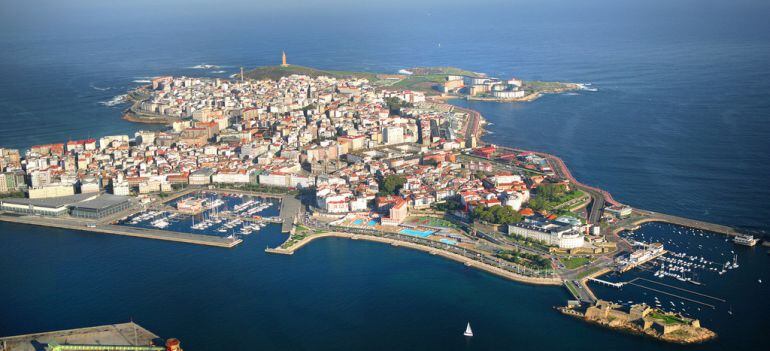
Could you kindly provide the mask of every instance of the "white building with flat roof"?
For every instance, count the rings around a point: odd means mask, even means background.
[[[582,247],[585,243],[584,235],[575,229],[572,225],[560,223],[527,219],[523,222],[508,225],[508,233],[511,235],[516,235],[540,241],[550,246],[557,246],[562,249],[572,249]]]
[[[404,130],[402,127],[390,126],[383,129],[383,140],[384,144],[389,144],[387,145],[395,144],[399,144],[404,142]]]

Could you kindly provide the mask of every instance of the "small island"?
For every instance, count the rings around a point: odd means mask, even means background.
[[[636,304],[626,308],[608,301],[598,300],[595,304],[583,309],[576,305],[571,305],[557,308],[564,314],[582,319],[586,321],[614,329],[626,331],[635,334],[641,334],[672,343],[687,344],[701,343],[717,337],[716,333],[701,326],[699,320],[683,316],[679,314],[668,312],[653,308],[645,304]]]

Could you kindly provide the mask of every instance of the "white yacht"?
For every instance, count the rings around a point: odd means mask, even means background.
[[[747,235],[739,234],[740,235],[736,235],[734,239],[733,238],[734,243],[747,246],[755,246],[759,240],[759,239],[755,238],[751,235]]]

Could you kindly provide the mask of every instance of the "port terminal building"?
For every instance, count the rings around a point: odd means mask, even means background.
[[[67,196],[40,199],[18,198],[6,198],[0,200],[0,210],[11,213],[22,215],[59,216],[68,215],[73,217],[91,219],[97,219],[105,217],[124,210],[130,207],[130,202],[128,197],[108,194],[89,193],[87,194],[79,194]]]

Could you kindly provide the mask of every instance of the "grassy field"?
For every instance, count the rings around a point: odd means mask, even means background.
[[[569,258],[564,258],[559,260],[564,264],[567,269],[572,269],[580,267],[590,262],[591,261],[587,258],[583,257],[573,257]]]
[[[454,75],[474,77],[478,77],[482,76],[481,74],[474,72],[454,67],[445,66],[443,67],[416,67],[408,69],[408,71],[412,72],[416,75],[440,75],[444,76],[449,75]]]
[[[364,78],[373,81],[377,80],[376,73],[323,70],[307,67],[294,65],[290,65],[285,67],[281,66],[267,66],[259,67],[244,73],[245,78],[259,80],[279,80],[280,78],[290,76],[295,74],[300,75],[304,75],[315,78],[321,76],[326,76],[338,78]]]
[[[600,270],[600,268],[598,267],[593,267],[581,273],[578,277],[578,279],[581,279],[594,273]]]
[[[568,289],[572,294],[575,297],[579,297],[580,295],[577,290],[577,289],[571,281],[566,281],[565,284]]]
[[[431,94],[438,94],[435,86],[445,81],[448,75],[479,77],[484,75],[475,72],[454,67],[418,67],[406,69],[414,74],[409,75],[395,74],[387,74],[391,77],[403,77],[399,79],[387,79],[381,75],[385,73],[326,70],[294,65],[286,66],[263,66],[244,72],[245,78],[259,80],[275,80],[296,74],[313,77],[326,76],[338,78],[359,78],[368,79],[374,86],[390,86],[401,89],[419,91]],[[542,92],[555,92],[573,88],[569,83],[533,81],[524,83],[524,90]]]
[[[657,311],[654,311],[649,314],[650,317],[657,320],[661,320],[666,324],[686,324],[686,321],[683,320],[675,316],[667,314],[664,314]]]
[[[408,219],[406,223],[417,225],[421,225],[433,227],[454,228],[458,226],[447,220],[439,218],[426,216],[421,216],[419,217],[413,217]]]

